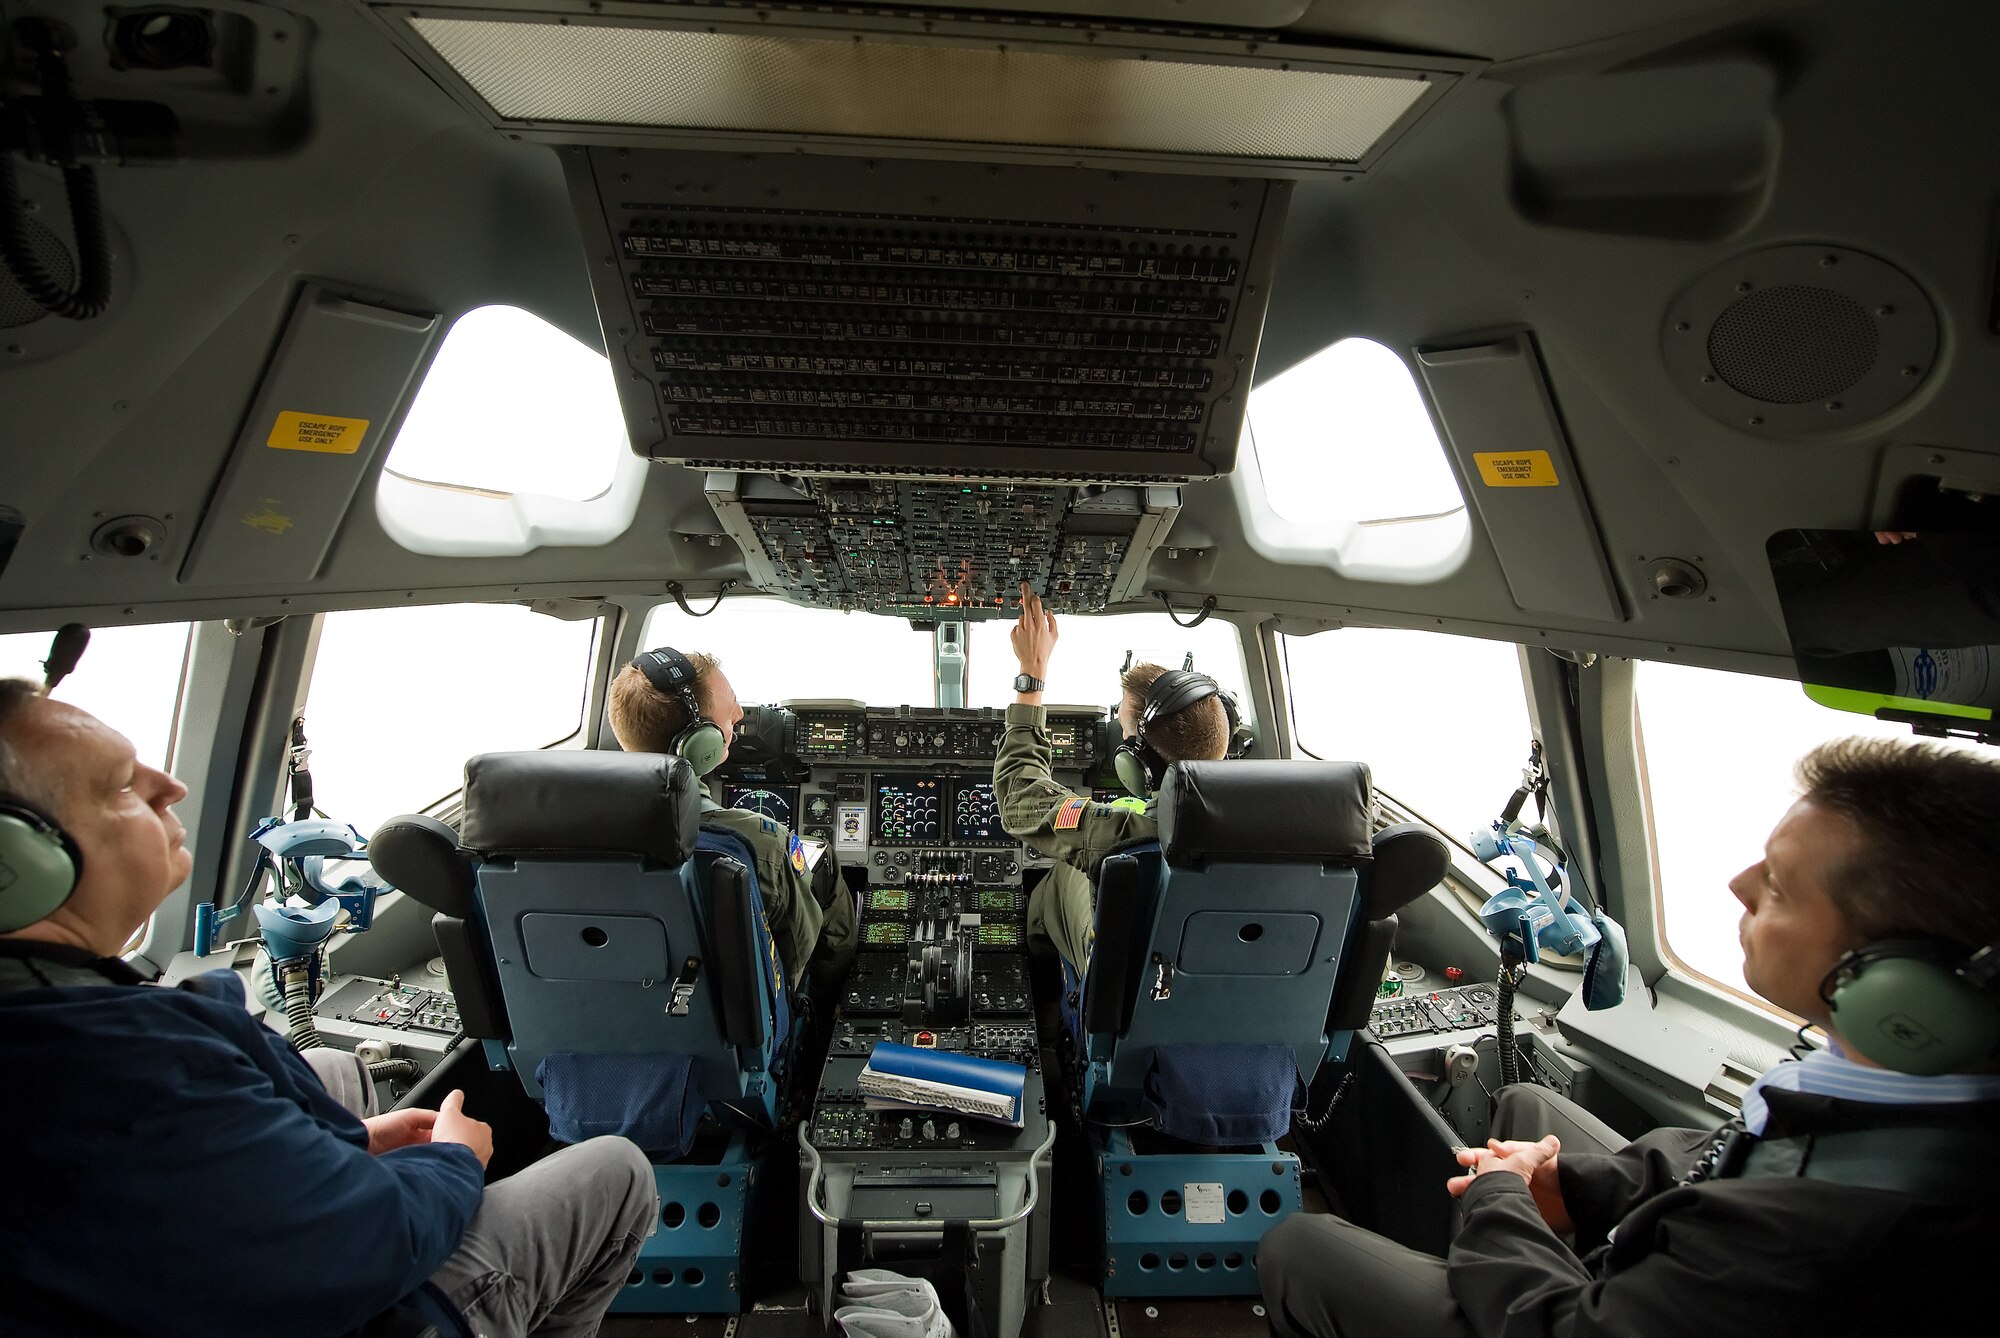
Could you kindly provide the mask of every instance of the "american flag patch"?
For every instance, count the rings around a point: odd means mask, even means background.
[[[1069,830],[1077,828],[1087,807],[1088,801],[1081,797],[1073,796],[1063,802],[1055,814],[1052,825],[1055,830]]]

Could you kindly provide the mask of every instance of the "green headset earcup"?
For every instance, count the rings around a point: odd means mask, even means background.
[[[0,933],[13,932],[42,919],[62,905],[74,890],[79,872],[76,859],[60,835],[22,812],[0,807]]]
[[[675,742],[675,752],[688,762],[697,776],[706,775],[720,765],[727,752],[726,741],[720,728],[711,722],[704,722],[685,732]]]
[[[1134,749],[1121,748],[1113,756],[1114,769],[1121,784],[1129,794],[1142,799],[1149,798],[1151,794],[1151,785],[1147,765]]]
[[[1926,1076],[1952,1072],[1984,1059],[2000,1041],[2000,1003],[1946,966],[1916,957],[1897,955],[1866,962],[1831,992],[1832,1022],[1842,1038],[1864,1057],[1894,1071]]]

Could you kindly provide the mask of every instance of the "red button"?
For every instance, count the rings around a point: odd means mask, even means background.
[[[1465,974],[1462,968],[1453,966],[1444,968],[1444,974],[1447,980],[1454,982],[1461,980]]]

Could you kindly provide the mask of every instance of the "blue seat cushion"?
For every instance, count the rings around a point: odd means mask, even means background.
[[[1288,1045],[1181,1044],[1155,1046],[1145,1085],[1145,1107],[1157,1129],[1181,1140],[1211,1146],[1255,1144],[1274,1140],[1287,1132],[1298,1081],[1294,1050]]]
[[[699,1059],[681,1054],[593,1054],[561,1052],[547,1054],[536,1066],[536,1079],[542,1089],[552,1137],[569,1144],[604,1135],[622,1135],[635,1143],[656,1162],[671,1162],[685,1155],[692,1145],[704,1107],[699,1078]]]

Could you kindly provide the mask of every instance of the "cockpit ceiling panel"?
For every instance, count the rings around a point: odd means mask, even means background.
[[[383,7],[379,11],[400,42],[499,127],[532,131],[569,126],[577,139],[716,147],[718,142],[874,146],[989,148],[1041,157],[1151,159],[1188,170],[1360,171],[1476,62],[1356,51],[1279,39],[1267,33],[1037,21],[1001,15],[925,17],[861,8],[605,3],[583,18],[501,0],[475,8]]]
[[[565,151],[574,199],[595,252],[591,272],[608,340],[627,375],[620,381],[631,439],[640,454],[709,469],[1067,481],[1176,481],[1223,475],[1233,466],[1289,183],[1245,178],[1177,177],[1071,168],[575,147]]]

